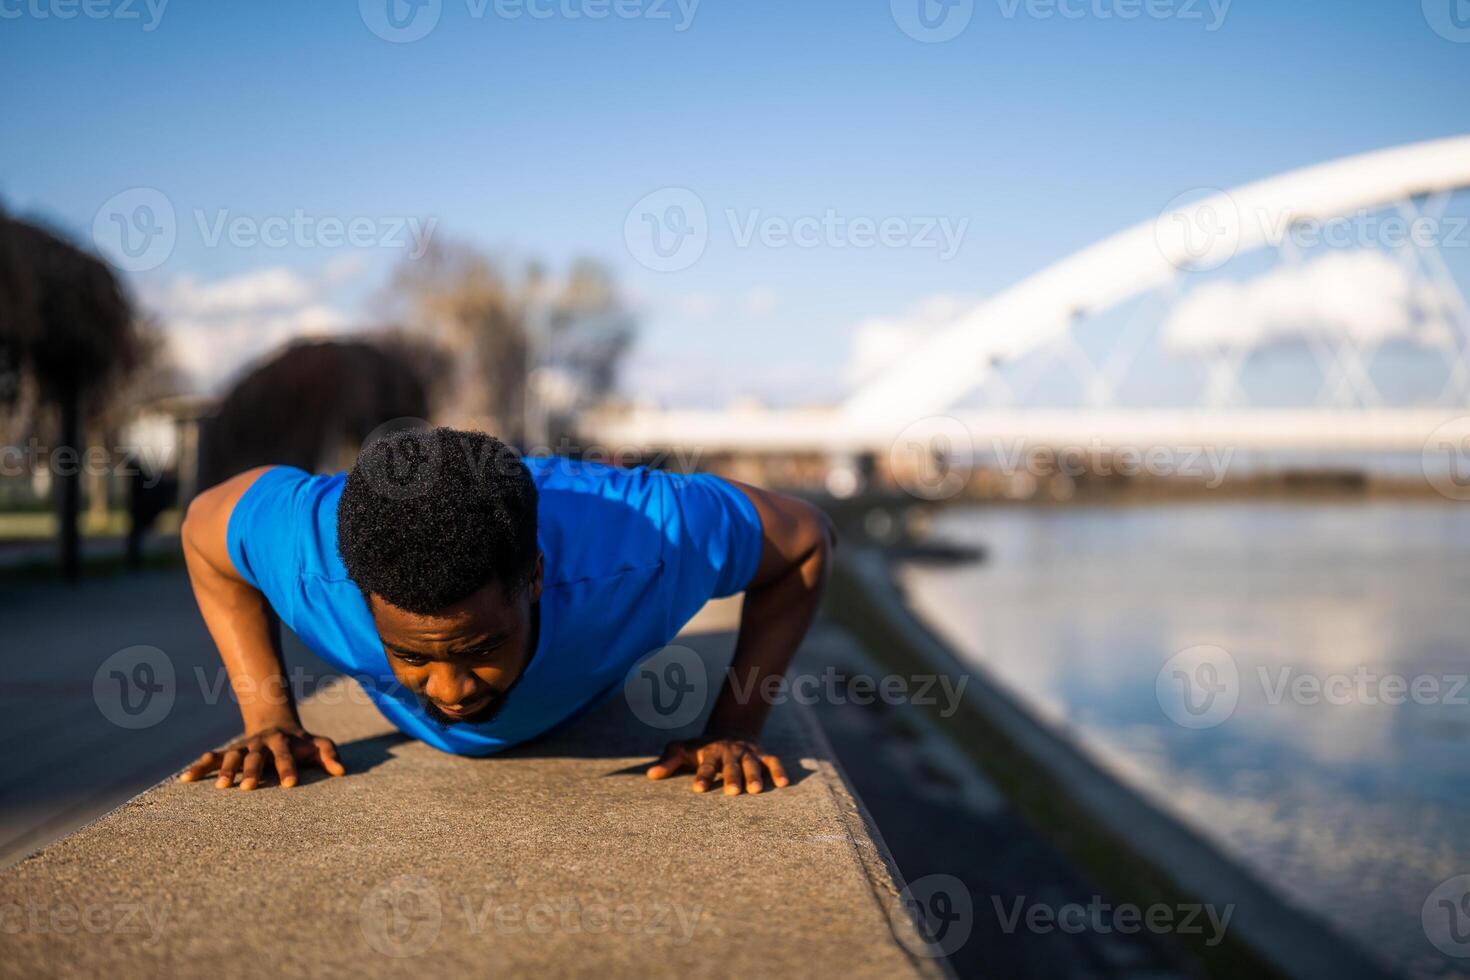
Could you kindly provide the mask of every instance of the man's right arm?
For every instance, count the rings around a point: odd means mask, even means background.
[[[332,740],[308,734],[301,726],[283,667],[279,625],[265,596],[237,571],[229,553],[227,534],[230,516],[241,497],[271,466],[245,472],[199,494],[189,506],[181,531],[184,554],[196,600],[226,669],[242,714],[245,736],[220,751],[207,752],[181,775],[182,781],[195,781],[218,769],[217,787],[228,789],[239,775],[241,789],[254,789],[268,771],[273,771],[283,788],[296,785],[298,764],[319,765],[335,776],[345,773]]]

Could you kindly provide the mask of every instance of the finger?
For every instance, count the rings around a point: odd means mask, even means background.
[[[744,775],[746,792],[753,794],[759,794],[764,789],[762,766],[758,757],[752,753],[743,753],[741,757],[741,768]]]
[[[296,785],[297,777],[296,766],[291,754],[289,743],[284,735],[277,735],[268,740],[267,744],[273,755],[279,783],[283,788],[289,788]]]
[[[646,774],[651,779],[662,779],[678,772],[685,766],[687,756],[682,743],[674,742],[666,746],[659,760],[647,770]]]
[[[731,751],[724,754],[722,777],[724,784],[724,791],[726,795],[739,795],[741,791],[741,775],[736,751]]]
[[[258,784],[265,760],[265,754],[257,747],[253,747],[247,751],[242,770],[240,788],[244,790],[253,790]]]
[[[239,769],[244,757],[244,751],[240,749],[231,749],[225,752],[216,783],[216,787],[222,789],[232,787],[236,773]]]
[[[716,770],[713,759],[709,759],[701,762],[696,770],[693,785],[694,791],[702,793],[710,789],[714,782]]]
[[[790,781],[778,757],[771,755],[764,755],[761,760],[769,771],[773,782],[776,787],[785,787],[789,785]]]
[[[335,744],[331,739],[324,737],[315,737],[313,741],[318,750],[318,757],[323,768],[333,776],[343,776],[346,772],[346,768],[340,760]]]
[[[220,762],[220,753],[210,751],[204,753],[198,760],[187,768],[180,776],[180,781],[189,782],[199,779],[216,769]]]

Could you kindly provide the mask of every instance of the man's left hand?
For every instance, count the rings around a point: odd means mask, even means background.
[[[743,790],[753,794],[760,793],[764,787],[764,777],[767,772],[777,788],[788,786],[790,782],[777,756],[762,753],[756,743],[745,739],[724,737],[671,742],[666,747],[661,758],[646,771],[649,779],[662,779],[687,769],[695,769],[693,788],[695,792],[706,792],[714,786],[717,777],[723,782],[725,795],[739,795]]]

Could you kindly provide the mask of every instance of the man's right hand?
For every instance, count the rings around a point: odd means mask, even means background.
[[[179,777],[184,782],[199,780],[217,770],[216,788],[225,789],[234,786],[236,776],[240,776],[239,789],[250,790],[256,788],[267,773],[273,773],[283,789],[297,785],[297,766],[319,766],[333,776],[343,775],[346,771],[338,756],[336,745],[330,738],[311,735],[298,725],[276,725],[252,732],[221,750],[206,752]]]

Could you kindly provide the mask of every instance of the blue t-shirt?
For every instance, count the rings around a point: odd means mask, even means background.
[[[742,592],[758,568],[763,532],[755,507],[743,492],[714,474],[680,475],[643,467],[623,468],[555,456],[523,458],[539,491],[538,542],[544,558],[537,651],[494,720],[443,727],[428,719],[414,695],[395,680],[363,595],[348,576],[337,546],[337,510],[346,474],[313,476],[291,466],[264,472],[237,502],[227,525],[228,552],[238,573],[263,593],[282,620],[325,661],[358,680],[380,710],[398,729],[442,750],[467,756],[492,753],[536,736],[581,713],[618,689],[631,666],[665,646],[708,599]]]

